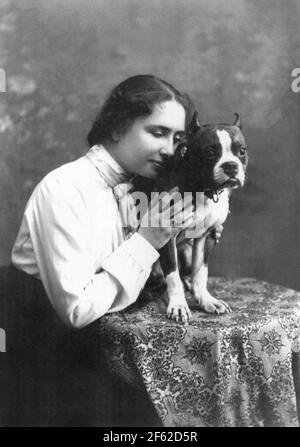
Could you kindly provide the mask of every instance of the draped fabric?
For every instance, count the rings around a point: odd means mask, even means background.
[[[300,293],[290,289],[253,279],[226,280],[220,278],[209,280],[209,286],[214,295],[230,303],[233,313],[222,316],[209,315],[199,311],[187,293],[187,298],[193,313],[193,319],[187,326],[166,319],[166,295],[158,296],[144,292],[139,303],[124,311],[105,316],[98,321],[99,343],[106,353],[107,359],[114,371],[136,387],[145,390],[152,402],[164,426],[174,427],[219,426],[298,426],[296,394],[300,384],[299,367],[299,333]]]
[[[6,352],[1,354],[1,372],[0,425],[27,425],[150,426],[182,427],[219,426],[298,426],[300,403],[300,339],[299,332],[300,292],[253,279],[226,280],[219,278],[209,280],[209,288],[214,295],[230,303],[234,313],[223,316],[212,316],[199,311],[187,293],[187,298],[193,313],[193,319],[187,326],[166,319],[166,293],[144,290],[137,303],[124,311],[106,315],[80,331],[72,331],[63,327],[47,299],[40,281],[12,268],[0,269],[0,326],[6,330],[7,339]]]

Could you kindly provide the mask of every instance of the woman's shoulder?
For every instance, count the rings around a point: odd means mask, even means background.
[[[91,178],[92,170],[85,156],[83,156],[73,161],[68,162],[58,167],[51,171],[42,179],[40,183],[44,184],[48,184],[52,182],[73,183],[80,182],[81,179]]]
[[[95,194],[100,195],[107,193],[107,185],[101,181],[100,177],[97,172],[85,156],[83,156],[76,160],[65,164],[49,172],[37,185],[32,194],[31,198],[40,196],[52,198],[69,198],[71,201],[74,196],[81,196],[82,198],[95,195]]]
[[[104,181],[100,182],[101,178],[98,173],[98,172],[88,158],[86,154],[76,160],[66,163],[58,167],[50,172],[42,179],[41,183],[46,184],[56,183],[60,183],[66,185],[82,186],[87,185],[93,185],[96,183],[105,186],[106,184]]]

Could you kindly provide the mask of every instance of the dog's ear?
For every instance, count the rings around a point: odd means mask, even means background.
[[[238,113],[234,113],[235,117],[236,115],[236,121],[235,119],[234,126],[240,127],[238,128],[242,129],[242,125],[240,115]]]
[[[196,133],[201,127],[200,121],[199,118],[198,113],[199,112],[195,111],[192,117],[188,130],[188,135],[192,135]]]

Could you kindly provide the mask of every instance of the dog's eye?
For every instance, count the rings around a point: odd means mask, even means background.
[[[215,157],[215,152],[213,148],[212,148],[208,150],[207,149],[206,156],[207,158],[211,159]]]
[[[240,147],[238,152],[239,156],[244,156],[246,153],[246,148],[244,147]]]
[[[175,136],[174,139],[174,144],[178,144],[183,143],[183,141],[182,137],[178,136]]]

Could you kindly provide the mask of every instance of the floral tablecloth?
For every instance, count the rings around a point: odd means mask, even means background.
[[[99,320],[100,342],[113,369],[132,384],[146,390],[164,426],[172,427],[229,426],[298,426],[295,383],[300,381],[299,373],[292,364],[292,356],[299,355],[300,292],[253,279],[226,280],[219,278],[209,279],[209,288],[215,296],[228,301],[234,312],[223,316],[212,316],[199,311],[187,293],[194,319],[186,326],[166,319],[166,295],[158,296],[145,292],[140,303],[122,312],[109,315]]]

